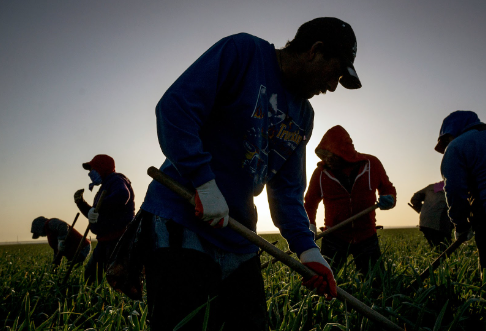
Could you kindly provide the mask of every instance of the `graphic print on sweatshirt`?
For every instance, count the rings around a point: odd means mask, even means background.
[[[245,157],[242,163],[242,168],[252,175],[255,195],[259,194],[263,189],[264,186],[277,172],[303,139],[305,131],[298,125],[284,112],[278,108],[277,99],[277,94],[273,94],[268,96],[266,87],[261,85],[254,110],[251,116],[252,120],[252,127],[246,133],[244,139]]]

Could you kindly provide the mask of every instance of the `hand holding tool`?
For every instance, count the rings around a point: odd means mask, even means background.
[[[66,234],[65,240],[68,240],[70,234],[80,214],[79,211],[76,215],[74,220],[72,224],[68,229],[67,236]],[[60,252],[58,247],[58,252],[54,260],[54,263],[55,265],[57,260],[60,263],[62,256],[61,250]]]
[[[89,231],[91,223],[89,223],[87,228],[81,240],[78,245],[77,249],[73,257],[72,262],[69,267],[68,271],[67,271],[62,283],[63,287],[66,283],[68,278],[75,264],[75,262],[80,251],[83,243],[85,240]],[[105,189],[101,194],[95,209],[95,212],[98,213],[100,207],[107,192]]]
[[[302,284],[311,290],[315,288],[317,293],[322,296],[326,296],[326,298],[330,299],[337,296],[337,286],[333,274],[329,265],[320,253],[319,248],[312,248],[301,253],[300,258],[301,263],[308,267],[316,273],[316,275],[309,279],[303,279]]]
[[[195,213],[197,217],[206,222],[209,222],[210,225],[216,228],[222,228],[227,226],[229,217],[229,209],[225,199],[218,187],[214,179],[196,188],[195,201]]]
[[[99,214],[100,213],[97,213],[95,208],[91,208],[88,212],[88,219],[90,224],[96,224],[98,220]]]
[[[378,206],[380,209],[381,210],[387,210],[393,208],[395,204],[395,197],[392,195],[380,195],[379,198],[378,202]]]
[[[301,275],[306,279],[310,279],[318,274],[304,265],[297,260],[291,257],[232,218],[229,216],[228,227],[230,228],[282,262]],[[404,330],[348,293],[337,286],[337,298],[342,301],[346,301],[348,305],[366,317],[380,325],[387,330],[405,331]],[[189,201],[193,205],[195,205],[194,196],[189,190],[178,183],[171,178],[154,167],[150,167],[147,171],[148,175],[160,183],[166,186],[177,194]]]

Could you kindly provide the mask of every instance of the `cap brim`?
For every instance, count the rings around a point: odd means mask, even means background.
[[[445,150],[447,146],[444,140],[439,139],[437,144],[434,149],[439,153],[444,154]]]
[[[449,139],[453,136],[451,134],[447,133],[439,136],[437,144],[434,149],[438,152],[442,154],[444,154],[446,149],[450,143],[452,139]]]
[[[349,63],[346,63],[344,67],[344,71],[343,75],[339,81],[341,85],[347,89],[358,89],[362,87],[362,85],[354,67],[352,63],[348,62]]]
[[[83,163],[82,166],[85,170],[91,170],[91,166],[90,163],[86,162],[88,163]]]

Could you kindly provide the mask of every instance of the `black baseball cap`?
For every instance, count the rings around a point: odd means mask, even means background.
[[[337,18],[331,17],[320,17],[307,22],[300,26],[294,39],[301,44],[311,45],[318,41],[322,41],[326,47],[326,55],[340,58],[343,69],[343,74],[340,80],[341,85],[348,89],[360,89],[362,85],[354,67],[354,62],[357,51],[357,42],[356,37],[352,28],[349,24]]]

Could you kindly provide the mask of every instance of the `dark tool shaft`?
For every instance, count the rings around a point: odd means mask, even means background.
[[[428,268],[421,273],[419,277],[420,277],[421,281],[423,281],[429,276],[430,272],[434,270],[439,266],[443,259],[449,256],[461,246],[461,244],[465,242],[465,237],[460,237],[460,238],[451,244]],[[409,292],[413,290],[415,285],[416,285],[416,280],[414,280],[410,285],[408,288]]]
[[[80,251],[83,243],[86,238],[88,233],[89,233],[90,228],[90,224],[88,224],[88,226],[83,236],[83,237],[79,243],[77,249],[71,262],[68,271],[67,271],[62,283],[63,287],[65,285],[75,264],[75,262]],[[108,191],[104,190],[101,194],[95,209],[96,214],[98,212],[104,198]]]
[[[369,207],[355,215],[354,215],[340,223],[316,235],[315,240],[317,240],[347,225],[357,219],[361,217],[378,208],[377,204],[374,205]],[[270,263],[274,263],[278,261],[277,259],[276,259],[271,260],[271,261],[263,263],[261,266],[262,269],[266,268]],[[285,253],[290,255],[293,253],[289,250]]]
[[[68,228],[68,230],[67,234],[65,238],[65,241],[67,241],[74,226],[80,214],[79,211],[76,215],[74,220],[71,226],[71,227]],[[54,261],[58,261],[58,260],[62,259],[62,253],[59,251],[56,256]]]

